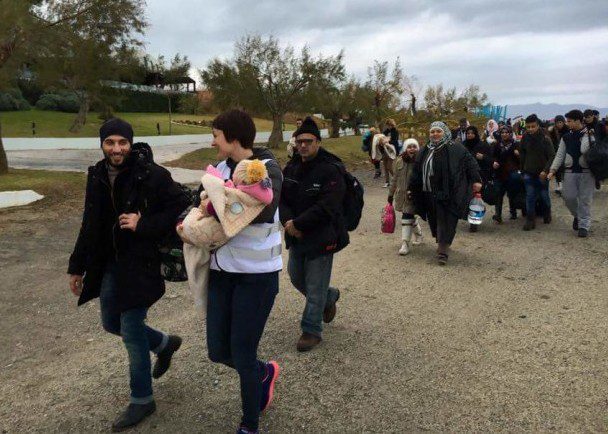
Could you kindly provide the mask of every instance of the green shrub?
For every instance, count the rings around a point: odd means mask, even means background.
[[[28,102],[23,96],[19,89],[10,89],[4,92],[0,92],[0,111],[22,111],[29,110],[32,108]]]
[[[118,112],[140,112],[163,113],[168,112],[168,97],[166,94],[138,91],[125,89],[105,88],[102,98],[106,104],[111,105],[114,110]],[[171,103],[172,111],[177,112],[179,111],[181,95],[176,94],[171,96]]]
[[[17,83],[20,90],[23,96],[33,107],[36,103],[44,93],[44,91],[40,84],[34,80],[19,79]]]
[[[72,113],[77,113],[79,110],[80,104],[76,95],[70,92],[62,92],[58,93],[44,93],[36,103],[36,108],[41,110],[58,111]]]

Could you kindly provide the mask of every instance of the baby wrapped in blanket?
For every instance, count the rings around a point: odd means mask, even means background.
[[[224,181],[219,171],[209,164],[202,179],[203,189],[200,206],[192,209],[178,228],[178,233],[184,242],[184,256],[190,287],[193,293],[197,310],[203,315],[206,307],[206,298],[211,251],[219,248],[251,223],[273,199],[272,184],[264,163],[257,160],[243,160],[236,166],[231,180]]]

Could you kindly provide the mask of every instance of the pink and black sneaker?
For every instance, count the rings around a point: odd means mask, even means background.
[[[269,408],[272,402],[274,393],[275,384],[280,372],[280,367],[276,361],[270,361],[265,364],[266,371],[266,375],[262,381],[262,397],[260,403],[260,411],[263,412]]]

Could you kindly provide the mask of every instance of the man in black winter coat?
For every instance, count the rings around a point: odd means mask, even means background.
[[[171,336],[147,326],[145,321],[148,308],[163,296],[165,287],[160,271],[160,259],[158,244],[174,229],[176,217],[188,206],[188,198],[172,179],[170,173],[133,149],[133,130],[129,124],[119,119],[110,119],[100,127],[101,146],[105,158],[89,168],[82,225],[74,250],[69,260],[70,290],[79,298],[78,305],[99,297],[103,327],[107,332],[121,336],[129,356],[131,397],[129,406],[113,423],[113,431],[119,431],[136,424],[155,411],[151,377],[160,378],[169,367],[172,355],[182,345],[179,336]],[[150,351],[159,356],[151,373]]]
[[[551,141],[540,127],[540,121],[536,115],[532,114],[525,119],[526,131],[522,137],[520,149],[521,163],[521,167],[526,193],[526,222],[522,230],[529,231],[535,229],[536,225],[535,221],[536,215],[537,204],[540,200],[544,223],[548,224],[552,222],[551,207],[551,201],[548,188],[549,184],[546,178],[555,155],[555,151]]]
[[[453,130],[452,131],[452,140],[457,143],[462,143],[467,139],[466,134],[467,128],[469,124],[468,120],[465,118],[461,118],[459,121],[459,127]]]
[[[306,305],[301,322],[302,334],[297,344],[298,351],[308,351],[320,343],[323,329],[322,321],[329,323],[334,319],[336,312],[336,303],[340,295],[338,290],[329,286],[332,271],[333,255],[348,245],[349,237],[344,223],[342,203],[346,189],[344,178],[344,168],[340,159],[320,147],[321,137],[318,127],[311,118],[307,118],[296,132],[296,143],[298,154],[288,163],[283,172],[284,178],[279,209],[280,219],[285,228],[285,240],[289,253],[288,273],[293,284],[306,298]]]

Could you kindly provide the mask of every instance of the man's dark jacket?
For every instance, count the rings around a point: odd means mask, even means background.
[[[302,246],[306,255],[311,258],[338,252],[349,244],[349,236],[345,226],[343,214],[343,202],[346,186],[344,179],[344,165],[338,157],[321,148],[316,157],[309,161],[303,162],[300,156],[295,157],[288,163],[283,172],[283,185],[279,207],[280,220],[283,224],[292,219],[295,227],[304,234],[300,240],[285,233],[285,241],[288,249],[293,245]]]
[[[435,152],[433,160],[433,174],[431,178],[432,194],[435,201],[440,202],[452,213],[460,219],[466,219],[468,212],[468,206],[472,196],[472,184],[483,182],[479,173],[479,167],[476,161],[465,147],[459,143],[452,142]],[[408,190],[412,192],[417,214],[426,220],[428,212],[423,190],[423,172],[422,165],[428,155],[429,149],[426,145],[417,156]]]
[[[176,217],[189,205],[189,198],[173,180],[167,170],[140,157],[139,152],[133,151],[128,158],[125,169],[119,173],[115,180],[113,190],[110,186],[106,160],[99,161],[95,166],[89,166],[82,226],[74,249],[69,261],[68,274],[84,275],[83,290],[78,302],[79,306],[99,296],[104,271],[109,260],[117,263],[118,308],[123,311],[138,307],[148,307],[161,298],[165,290],[165,284],[160,272],[160,257],[157,245],[175,228]],[[118,218],[122,213],[142,213],[135,232],[119,228]]]
[[[534,176],[538,176],[541,172],[548,172],[555,156],[555,151],[552,142],[540,128],[535,134],[525,133],[522,138],[520,146],[521,164],[521,171]]]

